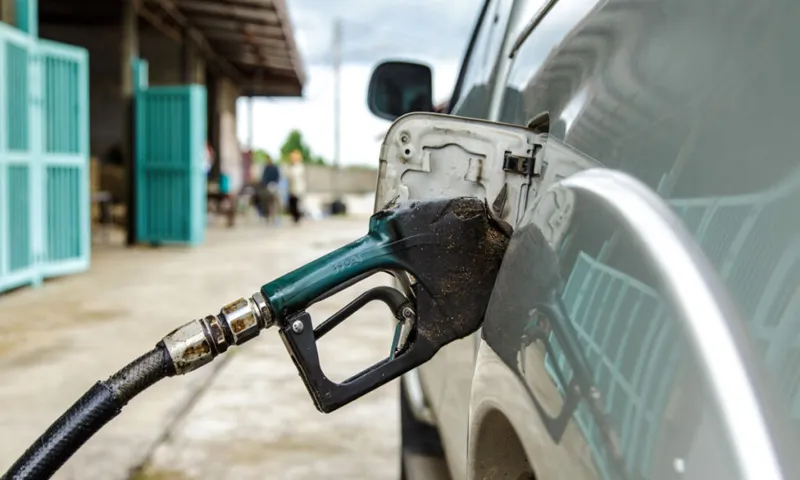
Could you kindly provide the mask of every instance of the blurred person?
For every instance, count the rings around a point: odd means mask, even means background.
[[[230,228],[234,226],[235,220],[237,200],[237,195],[231,190],[231,179],[229,175],[221,170],[218,183],[218,193],[219,197],[218,212],[220,208],[220,204],[224,205],[224,211],[227,221],[227,226]]]
[[[278,224],[281,213],[279,191],[278,185],[281,179],[280,169],[274,163],[271,157],[267,156],[265,166],[262,173],[258,194],[262,213],[267,221],[271,220]]]
[[[299,223],[302,213],[302,198],[306,192],[306,184],[305,171],[302,154],[299,150],[293,150],[290,154],[290,160],[291,164],[288,168],[289,204],[289,211],[295,224]]]

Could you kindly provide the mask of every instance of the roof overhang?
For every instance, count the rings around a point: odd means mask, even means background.
[[[292,25],[286,7],[285,0],[132,0],[142,19],[177,42],[191,42],[197,46],[209,65],[233,80],[239,88],[241,95],[252,96],[301,96],[306,77],[302,61],[294,40]],[[39,0],[40,21],[57,24],[90,26],[119,24],[122,17],[122,2],[106,0]]]
[[[243,75],[238,83],[243,96],[300,96],[305,82],[305,71],[294,40],[293,31],[284,0],[168,0],[175,4],[185,16],[205,37],[214,51],[233,65]]]

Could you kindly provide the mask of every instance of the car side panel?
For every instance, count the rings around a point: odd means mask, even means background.
[[[795,49],[800,42],[800,4],[791,0],[625,1],[560,0],[526,39],[514,56],[498,120],[521,125],[548,111],[552,141],[587,162],[628,172],[650,186],[674,209],[707,255],[747,321],[751,339],[762,358],[792,426],[800,419],[800,407],[797,336],[800,326],[800,215],[795,214],[800,194],[800,171],[794,132],[799,109],[800,59]],[[528,249],[507,272],[507,284],[497,284],[502,305],[487,319],[483,333],[487,345],[531,392],[543,387],[563,391],[567,386],[556,372],[560,369],[565,379],[575,373],[561,346],[553,346],[548,334],[533,340],[527,327],[558,321],[552,318],[541,321],[537,308],[537,263],[524,260],[545,243],[557,259],[553,275],[561,280],[559,295],[567,316],[562,321],[579,336],[578,350],[588,365],[589,374],[600,387],[609,417],[605,435],[597,417],[584,409],[571,417],[565,431],[578,431],[585,442],[574,454],[581,458],[588,451],[596,478],[616,478],[615,461],[633,478],[668,478],[672,475],[721,478],[732,464],[726,445],[715,439],[720,425],[697,386],[702,384],[693,359],[682,356],[685,340],[674,328],[673,307],[663,301],[658,276],[646,263],[613,217],[590,203],[575,201],[575,213],[554,238],[558,217],[530,217],[531,239],[518,241],[521,250]],[[473,406],[492,393],[473,383]],[[520,437],[543,435],[537,428],[516,425]],[[607,432],[618,436],[620,455],[616,459]],[[533,394],[524,408],[536,407]],[[534,238],[537,229],[544,233],[544,240]]]

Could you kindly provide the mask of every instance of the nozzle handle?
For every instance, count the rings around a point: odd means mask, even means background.
[[[404,270],[409,268],[396,253],[422,241],[420,236],[399,239],[391,238],[386,227],[381,221],[385,215],[376,215],[371,218],[369,233],[361,238],[311,262],[263,286],[260,291],[268,301],[274,314],[279,318],[286,318],[304,310],[311,304],[343,283],[366,273],[384,270],[400,269]]]

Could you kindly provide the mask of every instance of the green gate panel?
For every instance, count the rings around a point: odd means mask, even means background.
[[[82,228],[81,213],[82,187],[81,170],[73,167],[58,166],[46,168],[46,209],[47,213],[46,236],[47,258],[48,262],[64,261],[82,258],[83,240],[84,233]]]
[[[27,284],[36,284],[41,279],[35,256],[37,194],[40,190],[35,183],[35,149],[32,140],[34,134],[33,121],[35,105],[31,90],[35,77],[35,41],[20,31],[0,22],[0,291]]]
[[[83,271],[88,268],[90,256],[88,104],[88,55],[84,49],[38,39],[6,24],[0,23],[0,292],[25,284],[38,285],[44,278]]]
[[[44,277],[73,273],[86,270],[89,265],[91,236],[89,213],[90,209],[88,103],[88,56],[85,50],[49,41],[39,41],[41,73],[41,121],[40,125],[41,171],[40,183],[45,187],[42,198],[43,204],[43,257],[42,272]]]
[[[13,151],[25,151],[29,150],[30,108],[29,81],[29,53],[26,46],[8,41],[5,45],[6,61],[5,69],[6,81],[6,94],[7,104],[6,108],[7,148]]]
[[[76,116],[81,100],[78,85],[81,64],[76,60],[53,55],[49,55],[44,58],[44,114],[45,152],[52,153],[79,154],[81,150],[81,125]]]
[[[31,208],[30,167],[26,165],[12,165],[7,168],[8,182],[7,196],[8,216],[8,236],[9,272],[13,273],[32,268],[31,227]]]
[[[206,140],[206,92],[204,87],[199,85],[169,87],[149,87],[136,91],[136,189],[137,241],[148,243],[176,243],[196,245],[204,241],[206,211],[205,204],[205,180],[202,162]]]

